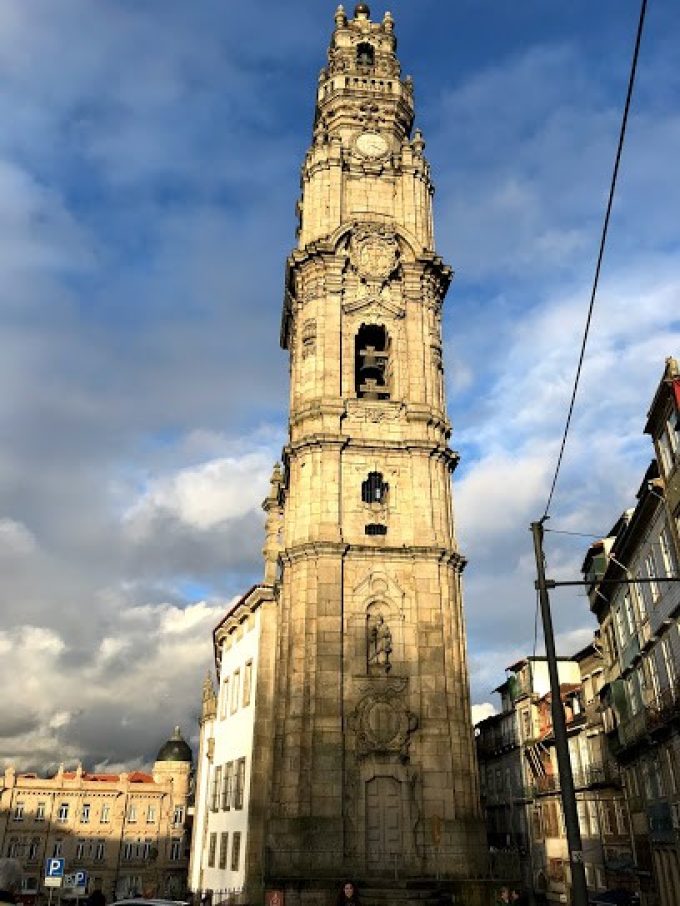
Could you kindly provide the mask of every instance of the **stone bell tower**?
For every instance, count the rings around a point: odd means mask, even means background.
[[[458,455],[448,446],[451,427],[446,414],[442,362],[441,309],[453,272],[435,253],[432,208],[433,188],[420,130],[413,131],[414,105],[412,80],[401,76],[392,16],[373,22],[367,4],[360,3],[351,19],[338,7],[326,66],[319,77],[312,141],[302,167],[297,244],[288,261],[280,343],[290,354],[290,423],[280,479],[281,525],[278,554],[276,655],[272,691],[272,749],[267,799],[263,806],[266,884],[293,890],[295,879],[401,877],[471,877],[485,857],[471,720],[461,586],[464,563],[455,539],[451,482]]]

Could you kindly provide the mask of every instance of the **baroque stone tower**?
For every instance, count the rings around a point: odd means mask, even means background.
[[[461,584],[464,561],[456,544],[450,478],[458,459],[447,443],[452,429],[446,415],[442,362],[441,309],[453,272],[435,253],[430,172],[420,131],[413,132],[413,83],[401,76],[392,16],[373,23],[367,4],[358,4],[352,19],[338,6],[327,63],[319,78],[312,142],[302,167],[297,244],[288,261],[280,343],[290,354],[290,437],[264,506],[267,513],[265,588],[271,588],[263,643],[259,666],[248,860],[252,877],[259,869],[267,887],[284,888],[295,902],[296,879],[304,879],[310,896],[313,879],[388,876],[468,878],[480,870],[485,854],[471,722]]]

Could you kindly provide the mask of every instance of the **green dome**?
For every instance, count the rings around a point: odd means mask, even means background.
[[[158,762],[187,762],[191,763],[193,759],[192,751],[189,745],[183,737],[180,730],[179,726],[176,726],[172,736],[161,748],[158,753],[156,760]]]

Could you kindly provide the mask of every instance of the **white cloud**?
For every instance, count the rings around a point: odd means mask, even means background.
[[[0,667],[0,683],[5,690],[11,687],[12,677],[24,676],[21,698],[4,697],[0,713],[2,727],[16,727],[17,733],[3,741],[3,759],[23,767],[58,763],[63,760],[105,761],[112,750],[138,764],[140,751],[151,757],[177,724],[181,724],[188,739],[194,735],[200,700],[201,681],[212,660],[211,630],[225,612],[226,604],[202,602],[182,608],[167,604],[123,608],[116,623],[116,633],[103,639],[98,652],[73,665],[69,659],[73,652],[67,641],[45,627],[24,626],[0,635],[0,648],[4,651]],[[128,736],[111,745],[111,736],[126,726],[131,729]]]
[[[139,538],[152,531],[157,516],[171,516],[194,529],[207,530],[226,520],[242,516],[255,509],[263,499],[268,477],[271,473],[273,461],[265,452],[251,452],[239,457],[225,457],[182,470],[171,476],[153,479],[142,496],[128,511],[126,520],[132,532]]]
[[[496,707],[491,702],[485,702],[472,706],[472,720],[474,726],[481,721],[497,713]]]
[[[0,557],[17,556],[24,556],[33,553],[37,547],[35,537],[31,531],[23,524],[11,519],[5,518],[0,520]]]

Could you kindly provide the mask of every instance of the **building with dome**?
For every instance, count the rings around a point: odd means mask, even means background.
[[[171,737],[161,746],[151,772],[134,770],[115,773],[85,771],[81,764],[71,771],[62,765],[53,777],[41,777],[34,773],[19,773],[11,766],[0,777],[0,854],[20,860],[23,871],[22,902],[31,904],[42,892],[44,862],[48,857],[65,858],[66,875],[83,870],[88,874],[87,894],[95,889],[103,891],[108,901],[130,896],[179,898],[185,894],[190,834],[188,820],[193,754],[177,726]],[[60,891],[62,900],[81,892],[66,887]]]

